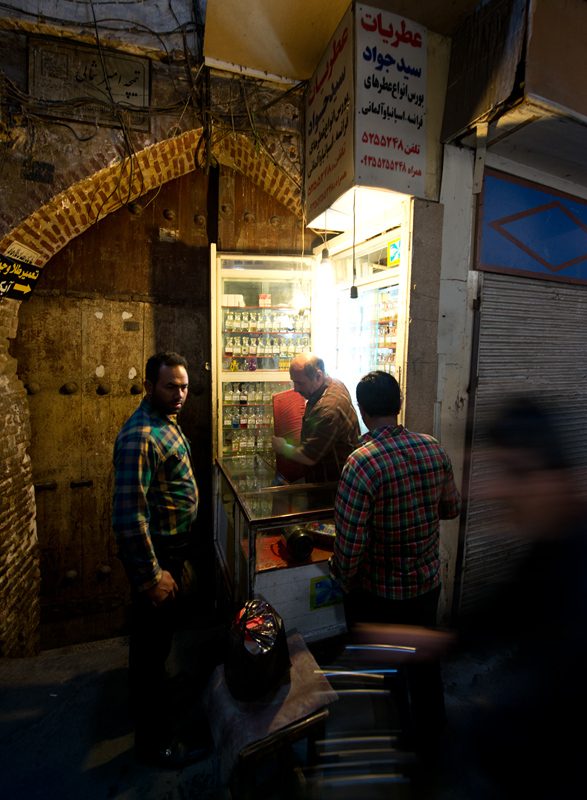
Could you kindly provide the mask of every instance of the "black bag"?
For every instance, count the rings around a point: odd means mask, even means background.
[[[250,701],[259,699],[275,688],[289,672],[290,664],[289,654],[283,620],[270,604],[262,600],[255,599],[246,603],[238,614],[229,631],[225,664],[225,676],[228,688],[236,700]]]

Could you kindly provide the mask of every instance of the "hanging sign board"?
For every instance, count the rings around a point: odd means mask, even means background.
[[[306,168],[305,177],[307,218],[312,221],[354,185],[386,190],[425,197],[427,45],[427,33],[424,27],[398,15],[354,2],[347,11],[308,86],[306,101]]]
[[[425,189],[426,111],[426,79],[427,41],[425,28],[390,12],[381,11],[362,5],[356,5],[356,119],[355,184],[423,197]]]
[[[354,88],[353,27],[352,5],[346,12],[317,68],[308,86],[305,109],[305,179],[307,219],[313,219],[345,192],[352,187],[354,182],[353,152]]]

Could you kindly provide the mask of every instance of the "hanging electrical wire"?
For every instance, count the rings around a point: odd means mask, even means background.
[[[301,134],[295,121],[299,118],[303,83],[295,84],[282,91],[268,81],[242,76],[230,76],[227,99],[223,94],[227,78],[219,72],[212,73],[203,62],[203,40],[204,26],[198,1],[192,0],[190,21],[180,22],[170,4],[169,9],[178,25],[170,30],[158,31],[141,22],[116,17],[98,18],[96,5],[103,9],[104,4],[89,0],[69,0],[91,9],[95,42],[105,78],[104,97],[86,96],[57,100],[31,96],[6,78],[3,102],[21,111],[29,123],[55,125],[67,130],[82,144],[96,137],[102,125],[120,127],[122,139],[120,172],[115,191],[120,191],[125,181],[125,194],[119,199],[126,205],[137,191],[134,187],[138,181],[138,197],[144,193],[145,183],[137,152],[131,115],[148,119],[177,116],[179,124],[192,113],[189,125],[202,124],[203,135],[196,149],[196,162],[207,171],[214,161],[213,149],[228,136],[242,135],[250,140],[257,152],[262,152],[275,167],[302,190],[302,175],[300,149],[296,140]],[[103,37],[113,35],[151,35],[158,44],[158,51],[150,51],[148,57],[169,65],[169,80],[178,102],[143,105],[115,101],[108,78]],[[75,36],[79,28],[87,29],[87,23],[44,16],[40,21],[37,15],[0,0],[0,9],[18,12],[21,19],[29,17],[42,24],[60,25],[64,39]],[[181,89],[176,77],[180,68],[185,70],[189,90]],[[294,105],[288,121],[283,121],[283,104],[289,101]],[[92,125],[86,136],[72,126]],[[119,1],[116,5],[141,5],[141,0]],[[97,219],[111,195],[100,203]],[[181,42],[179,50],[171,49],[178,38]],[[177,125],[166,126],[166,130],[180,130]],[[206,155],[202,160],[199,154],[204,146]],[[236,81],[240,92],[233,90]],[[89,106],[95,112],[89,117]]]

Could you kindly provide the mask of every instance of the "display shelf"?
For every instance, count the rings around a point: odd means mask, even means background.
[[[216,455],[250,450],[266,455],[267,442],[264,433],[270,433],[273,423],[269,415],[272,394],[290,388],[289,367],[295,356],[312,350],[312,316],[311,312],[313,260],[287,257],[226,255],[218,256],[215,279],[216,293],[219,303],[216,307],[214,349],[216,410],[219,415],[216,425]],[[237,428],[232,413],[230,428],[227,421],[232,404],[224,397],[227,387],[234,382],[241,384],[270,384],[272,388],[267,397],[249,397],[247,414],[252,415],[255,424],[251,426],[249,419]],[[254,442],[249,438],[252,431],[255,436]]]

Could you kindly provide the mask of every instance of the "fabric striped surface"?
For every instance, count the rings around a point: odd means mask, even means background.
[[[297,447],[301,440],[302,421],[306,404],[304,398],[294,390],[290,389],[273,395],[274,428],[275,436],[284,438],[288,443]],[[280,455],[276,455],[276,468],[288,481],[293,482],[304,476],[304,466]]]

